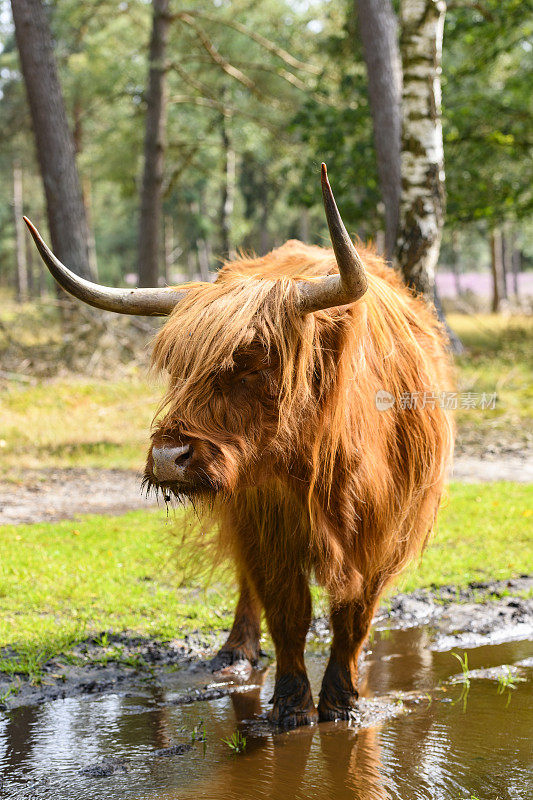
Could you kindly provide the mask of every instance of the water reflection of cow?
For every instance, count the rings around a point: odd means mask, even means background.
[[[268,733],[266,724],[257,721],[265,717],[261,702],[261,688],[267,672],[252,675],[257,688],[232,692],[230,698],[237,728],[246,738],[246,752],[233,758],[229,753],[215,759],[213,772],[204,780],[165,796],[169,800],[202,797],[231,799],[249,797],[267,797],[273,800],[295,800],[300,797],[328,796],[340,800],[387,800],[389,796],[382,778],[378,727],[357,730],[344,724],[326,723],[281,734]],[[210,721],[208,748],[212,758],[221,738],[228,735],[227,717],[223,722],[215,718]]]

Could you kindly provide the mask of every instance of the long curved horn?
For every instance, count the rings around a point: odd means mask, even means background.
[[[368,285],[364,266],[347,232],[340,215],[328,180],[326,164],[322,162],[321,169],[322,192],[325,210],[331,240],[339,271],[338,275],[327,276],[316,282],[299,282],[298,286],[301,299],[301,309],[305,313],[353,303],[359,299],[366,292]]]
[[[184,297],[186,292],[168,288],[142,288],[126,289],[101,286],[80,277],[75,274],[59,261],[45,243],[37,230],[28,218],[24,217],[25,222],[29,229],[42,259],[55,279],[63,289],[78,299],[94,307],[119,313],[148,316],[164,316],[169,315],[177,303]]]

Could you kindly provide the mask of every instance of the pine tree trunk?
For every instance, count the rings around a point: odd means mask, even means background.
[[[300,240],[308,244],[312,243],[311,242],[311,231],[309,209],[304,206],[301,211],[298,223],[299,233],[298,233]]]
[[[149,73],[146,99],[147,103],[144,148],[144,167],[141,192],[138,247],[138,283],[140,287],[157,286],[159,279],[159,265],[163,170],[166,143],[165,138],[165,123],[167,99],[165,59],[170,22],[169,9],[169,0],[153,0],[153,19],[149,53]]]
[[[30,298],[33,298],[39,296],[39,288],[36,284],[35,269],[35,260],[36,250],[32,239],[26,235],[25,241],[27,272],[28,294]]]
[[[26,253],[26,244],[23,218],[23,180],[22,171],[19,163],[14,163],[13,168],[13,202],[15,233],[16,265],[16,290],[17,301],[21,303],[28,299],[28,275]]]
[[[72,135],[69,128],[54,55],[52,37],[47,17],[47,11],[41,0],[11,0],[17,45],[32,119],[38,159],[46,197],[47,213],[52,245],[57,256],[74,271],[83,277],[91,279],[88,254],[88,228],[77,169]]]
[[[172,218],[169,216],[165,216],[163,221],[164,241],[164,280],[166,285],[168,285],[170,280],[171,269],[173,265],[174,237],[174,230]]]
[[[82,194],[88,225],[88,256],[91,273],[97,281],[98,277],[98,268],[96,248],[96,242],[94,234],[93,221],[92,190],[91,179],[87,177],[82,180]]]
[[[268,253],[271,248],[271,238],[268,225],[270,216],[269,189],[268,178],[268,168],[264,165],[263,170],[262,191],[260,201],[261,214],[260,215],[260,255],[264,255]]]
[[[358,24],[368,76],[368,89],[381,194],[385,209],[385,256],[391,260],[395,255],[399,216],[399,207],[401,188],[400,159],[401,129],[401,104],[402,76],[398,38],[398,23],[390,0],[356,0]]]
[[[521,262],[521,252],[516,245],[516,235],[513,233],[512,252],[512,262],[513,284],[513,292],[517,302],[520,302],[519,287],[519,277]]]
[[[234,258],[235,252],[232,240],[232,222],[235,194],[236,164],[236,159],[235,152],[232,145],[228,123],[228,118],[223,114],[221,117],[221,132],[223,159],[223,178],[220,214],[222,256],[225,258]]]
[[[211,259],[211,253],[208,241],[204,238],[199,238],[196,243],[199,272],[201,281],[209,282],[210,278],[209,268]]]
[[[452,272],[454,276],[454,280],[456,293],[458,298],[462,295],[462,290],[458,265],[458,257],[457,236],[457,232],[453,230],[451,240],[451,255],[452,253],[451,266]]]
[[[502,295],[502,272],[503,268],[502,249],[501,234],[499,230],[495,229],[491,233],[491,263],[492,285],[492,296],[491,309],[493,313],[497,313],[500,308],[500,303]]]
[[[403,0],[400,7],[401,33],[401,49],[403,68],[402,118],[402,154],[401,159],[402,193],[400,205],[400,220],[397,247],[397,260],[407,284],[433,301],[434,295],[434,276],[439,254],[444,216],[444,168],[441,117],[441,96],[440,79],[443,31],[446,6],[444,0]]]
[[[509,295],[509,284],[513,269],[512,264],[513,245],[512,238],[512,234],[510,230],[510,226],[506,225],[502,232],[502,282],[503,298],[508,299]]]

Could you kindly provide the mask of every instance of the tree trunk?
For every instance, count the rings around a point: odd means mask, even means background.
[[[234,206],[235,192],[236,162],[235,152],[232,145],[230,134],[228,127],[228,119],[223,113],[221,116],[221,133],[223,157],[223,181],[220,214],[222,256],[225,258],[234,258],[235,252],[232,240],[232,219]]]
[[[309,210],[307,207],[303,207],[301,211],[298,224],[299,232],[298,234],[301,241],[310,245],[311,241],[311,237],[310,220]]]
[[[516,235],[513,233],[512,252],[512,262],[513,284],[513,293],[518,303],[520,301],[519,290],[519,276],[521,264],[521,251],[516,246]]]
[[[457,232],[453,230],[451,237],[451,269],[454,276],[455,291],[458,298],[461,296],[462,292],[459,269],[458,268],[458,257],[457,236]]]
[[[197,279],[196,269],[196,265],[195,252],[191,246],[187,252],[188,281],[193,281]]]
[[[149,71],[147,93],[146,123],[144,145],[144,167],[142,183],[139,226],[138,283],[140,287],[157,286],[159,278],[159,267],[162,187],[165,149],[165,123],[167,99],[165,59],[170,21],[169,10],[169,0],[153,0],[153,15],[152,30],[149,51]]]
[[[98,280],[98,269],[96,247],[96,242],[94,234],[93,219],[92,192],[91,179],[87,177],[82,179],[82,194],[88,225],[88,254],[90,269],[93,276]]]
[[[268,169],[266,165],[263,168],[262,189],[260,199],[260,206],[261,210],[260,217],[260,255],[265,255],[271,250],[271,238],[268,225],[270,216],[269,190],[268,173]],[[305,239],[306,243],[310,243],[310,239]]]
[[[513,245],[512,238],[512,234],[510,230],[510,226],[506,225],[502,231],[502,290],[503,292],[502,297],[508,300],[509,294],[509,284],[513,269],[512,264]]]
[[[84,204],[88,230],[88,254],[89,268],[94,280],[98,280],[98,273],[96,253],[96,243],[94,234],[92,212],[92,192],[90,179],[85,175],[81,181],[82,199]],[[76,97],[73,107],[73,139],[76,158],[80,156],[83,146],[83,133],[82,106],[78,97]]]
[[[198,264],[201,281],[208,282],[210,281],[209,267],[211,259],[211,253],[208,241],[204,238],[199,238],[196,244],[197,250]]]
[[[492,296],[491,309],[493,313],[497,313],[500,308],[500,303],[502,295],[502,273],[503,269],[502,248],[501,233],[495,228],[491,233],[491,262],[492,284]]]
[[[385,256],[391,260],[395,255],[399,216],[399,207],[401,188],[400,159],[401,129],[401,103],[402,77],[398,37],[398,23],[390,0],[356,0],[358,24],[368,76],[368,89],[381,194],[385,208]]]
[[[443,29],[446,6],[444,0],[403,0],[400,10],[401,28],[401,48],[403,68],[402,121],[402,148],[401,165],[402,187],[399,230],[397,245],[397,260],[407,284],[430,300],[434,299],[435,270],[439,254],[444,214],[444,169],[441,118],[441,92],[440,81]]]
[[[35,260],[36,250],[32,239],[26,235],[25,238],[26,260],[27,268],[28,296],[32,298],[39,296],[39,285],[36,285],[35,266]]]
[[[23,182],[22,171],[19,163],[14,163],[13,168],[13,201],[15,232],[16,266],[16,292],[17,300],[20,304],[28,299],[28,277],[26,253],[26,244],[23,217]]]
[[[174,236],[173,222],[171,216],[165,216],[163,221],[164,255],[164,280],[166,285],[169,284],[171,269],[173,265]]]
[[[56,255],[81,277],[92,279],[88,255],[88,228],[76,164],[73,140],[69,128],[53,51],[52,37],[44,4],[39,0],[11,0],[17,45],[32,119],[38,159],[44,186],[51,241]]]

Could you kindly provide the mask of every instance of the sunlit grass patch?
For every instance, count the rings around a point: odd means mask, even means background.
[[[487,484],[452,484],[449,491],[449,498],[444,501],[434,533],[420,561],[416,562],[399,582],[399,589],[409,592],[417,588],[450,585],[464,586],[472,582],[506,579],[517,575],[533,573],[533,485],[499,482]]]
[[[234,590],[221,582],[215,571],[207,590],[196,579],[180,585],[179,576],[195,556],[186,546],[176,558],[176,542],[185,525],[185,512],[177,511],[173,525],[168,524],[163,510],[132,512],[120,517],[86,516],[78,520],[33,525],[7,526],[0,529],[3,556],[0,566],[0,600],[2,604],[0,623],[0,646],[12,645],[17,653],[16,658],[3,656],[0,671],[35,672],[37,663],[87,637],[107,630],[116,633],[129,632],[162,640],[178,638],[192,631],[209,631],[229,626],[235,599]],[[226,582],[228,572],[220,572]]]
[[[533,364],[531,356],[533,349],[533,318],[525,316],[508,317],[501,315],[478,314],[466,315],[451,314],[448,318],[449,324],[459,336],[467,352],[456,359],[459,390],[463,392],[497,394],[496,408],[482,411],[478,408],[459,409],[457,416],[459,425],[485,423],[508,426],[528,424],[531,429],[533,425]]]
[[[160,398],[157,384],[147,383],[146,376],[136,375],[131,378],[116,381],[94,380],[90,381],[72,378],[39,383],[33,387],[11,384],[0,395],[0,417],[3,422],[0,437],[3,443],[0,455],[3,467],[18,472],[25,468],[59,467],[72,466],[140,469],[148,444],[151,421]]]
[[[39,676],[39,665],[85,638],[125,632],[164,641],[195,632],[203,634],[230,628],[236,597],[235,585],[228,571],[217,567],[204,589],[205,573],[197,567],[205,561],[188,545],[178,546],[181,534],[192,518],[191,511],[179,510],[169,525],[162,510],[132,512],[120,517],[86,516],[76,521],[1,527],[2,555],[0,566],[0,647],[15,649],[2,652],[0,671]],[[533,487],[507,483],[478,485],[451,485],[450,498],[440,516],[438,528],[420,562],[413,566],[398,586],[403,591],[454,584],[462,587],[473,581],[508,578],[533,571],[533,552],[531,531]],[[323,592],[314,586],[315,613],[327,613],[327,602]]]

